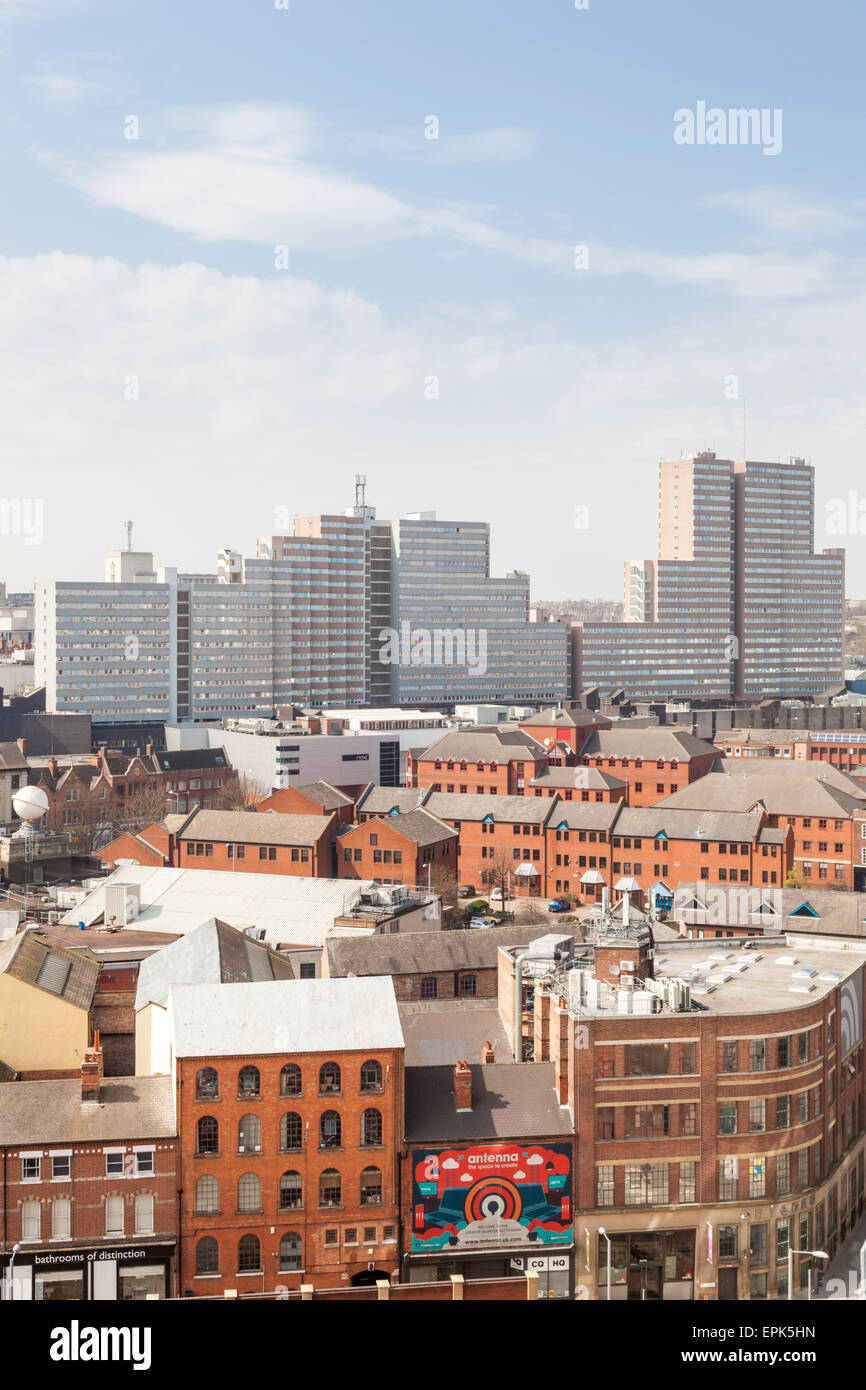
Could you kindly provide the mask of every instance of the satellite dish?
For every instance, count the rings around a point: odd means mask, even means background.
[[[25,786],[16,793],[13,799],[12,805],[16,815],[24,822],[34,822],[39,820],[48,812],[50,805],[48,797],[43,789],[33,786]]]

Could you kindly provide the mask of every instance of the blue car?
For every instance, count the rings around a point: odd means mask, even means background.
[[[569,904],[558,899],[554,899],[548,903],[548,911],[556,913],[564,912],[569,910]]]

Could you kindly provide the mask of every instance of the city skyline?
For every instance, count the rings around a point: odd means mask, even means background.
[[[729,4],[718,21],[683,3],[562,5],[540,15],[483,0],[467,15],[449,0],[431,17],[385,3],[362,17],[340,0],[241,11],[192,1],[179,12],[160,0],[140,14],[118,13],[100,0],[7,4],[0,6],[7,203],[0,272],[9,315],[0,343],[11,499],[42,502],[43,543],[3,527],[3,576],[14,590],[61,573],[86,577],[102,550],[69,524],[97,511],[105,531],[135,517],[138,542],[200,570],[226,541],[246,548],[279,507],[302,516],[345,498],[353,472],[365,470],[393,516],[420,509],[489,520],[496,538],[492,567],[527,569],[539,598],[619,595],[620,556],[639,552],[658,459],[705,448],[736,460],[804,456],[817,467],[816,545],[849,544],[850,593],[866,593],[866,516],[857,490],[864,297],[862,200],[850,174],[862,134],[856,44],[843,42],[858,14],[845,0],[816,32],[806,3]],[[518,503],[529,489],[545,509],[545,526],[527,530]],[[736,108],[760,118],[758,136],[736,141]],[[696,112],[695,146],[689,147],[681,113]]]

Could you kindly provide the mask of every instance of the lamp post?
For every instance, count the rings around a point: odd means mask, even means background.
[[[607,1243],[607,1263],[606,1286],[606,1299],[610,1302],[611,1294],[611,1239],[603,1226],[598,1229],[598,1234],[604,1237]]]
[[[819,1250],[796,1250],[789,1246],[787,1261],[788,1282],[787,1301],[793,1300],[793,1259],[795,1255],[801,1256],[806,1255],[813,1258],[828,1259],[830,1258],[826,1252]],[[811,1275],[810,1275],[808,1287],[808,1299],[811,1300]]]
[[[21,1242],[15,1242],[12,1247],[11,1254],[8,1277],[8,1295],[10,1299],[14,1299],[14,1266],[15,1258],[21,1247]]]
[[[859,1258],[860,1270],[860,1280],[858,1290],[858,1296],[860,1300],[866,1300],[866,1241],[861,1245]]]

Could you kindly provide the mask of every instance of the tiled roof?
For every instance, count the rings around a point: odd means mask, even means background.
[[[398,833],[402,835],[408,840],[422,847],[456,837],[457,833],[451,826],[445,824],[424,807],[408,812],[376,818],[384,821]]]
[[[771,815],[809,815],[845,818],[858,809],[866,810],[866,787],[847,775],[818,762],[793,762],[780,766],[777,760],[754,759],[748,762],[766,766],[759,768],[725,760],[721,768],[705,775],[656,804],[677,808],[740,811],[747,810],[760,801]]]
[[[739,842],[751,842],[755,837],[760,821],[760,811],[745,812],[675,809],[668,804],[664,803],[650,807],[623,807],[613,834],[652,838],[664,832],[669,839],[704,840]]]
[[[564,766],[562,767],[541,767],[528,784],[532,787],[548,787],[568,789],[577,788],[583,790],[621,789],[627,785],[624,780],[600,769],[589,767]]]
[[[472,1089],[472,1110],[458,1112],[455,1103],[452,1066],[407,1066],[405,1072],[405,1136],[408,1142],[439,1142],[495,1139],[529,1139],[573,1135],[574,1129],[569,1110],[560,1107],[555,1089],[555,1065],[551,1063],[529,1063],[504,1065],[498,1063],[470,1065]]]
[[[351,798],[328,782],[323,779],[319,779],[313,783],[296,788],[298,792],[310,799],[327,811],[333,811],[353,804]]]
[[[390,815],[392,811],[407,812],[416,809],[426,797],[426,791],[415,788],[399,788],[371,785],[358,801],[357,808],[359,813],[379,815]]]
[[[489,815],[496,822],[516,822],[542,824],[551,812],[551,798],[537,797],[463,794],[455,793],[431,792],[425,800],[424,809],[449,820],[468,821],[484,821]]]
[[[559,726],[565,728],[572,727],[587,728],[600,724],[608,725],[610,721],[597,713],[584,709],[566,711],[561,709],[549,708],[532,716],[518,721],[521,727],[548,727]]]
[[[15,772],[28,770],[28,762],[16,741],[11,742],[0,742],[0,771],[6,771]]]
[[[505,730],[492,727],[478,726],[477,728],[450,732],[423,750],[414,750],[419,761],[428,762],[439,759],[445,762],[452,760],[458,763],[463,759],[469,763],[481,761],[488,763],[492,761],[503,764],[513,761],[523,761],[546,757],[546,751],[541,744],[530,735],[519,730]]]
[[[633,730],[622,728],[592,731],[579,751],[585,756],[641,758],[644,762],[655,761],[659,759],[685,761],[693,757],[707,755],[718,757],[719,751],[712,743],[702,740],[683,730],[653,726]]]
[[[493,1043],[498,1063],[511,1063],[511,1053],[495,1000],[455,1000],[406,1002],[397,1004],[405,1042],[406,1066],[452,1066],[460,1059],[472,1061],[481,1057],[484,1042]]]
[[[466,930],[419,932],[391,935],[373,935],[363,939],[331,938],[326,943],[329,973],[333,977],[352,975],[394,975],[491,968],[496,965],[499,946],[525,945],[544,934],[544,926],[523,924],[495,927],[488,930]]]
[[[178,839],[293,846],[314,846],[326,831],[329,821],[321,816],[313,815],[306,816],[273,812],[257,812],[206,810],[198,810],[189,817],[173,816],[166,818],[166,823],[173,822],[172,828],[177,832],[176,822],[185,826],[178,834]]]
[[[82,1105],[80,1078],[16,1082],[4,1089],[0,1111],[0,1145],[18,1145],[160,1139],[176,1136],[177,1131],[173,1116],[173,1082],[171,1077],[130,1077],[102,1080],[99,1105]]]
[[[76,1007],[89,1011],[92,1003],[100,968],[97,962],[81,951],[72,950],[49,941],[33,930],[18,933],[0,946],[0,974],[4,973],[22,982],[50,993]]]
[[[231,766],[223,748],[207,748],[153,752],[152,761],[159,771],[176,773],[190,771],[213,769],[226,769]]]

